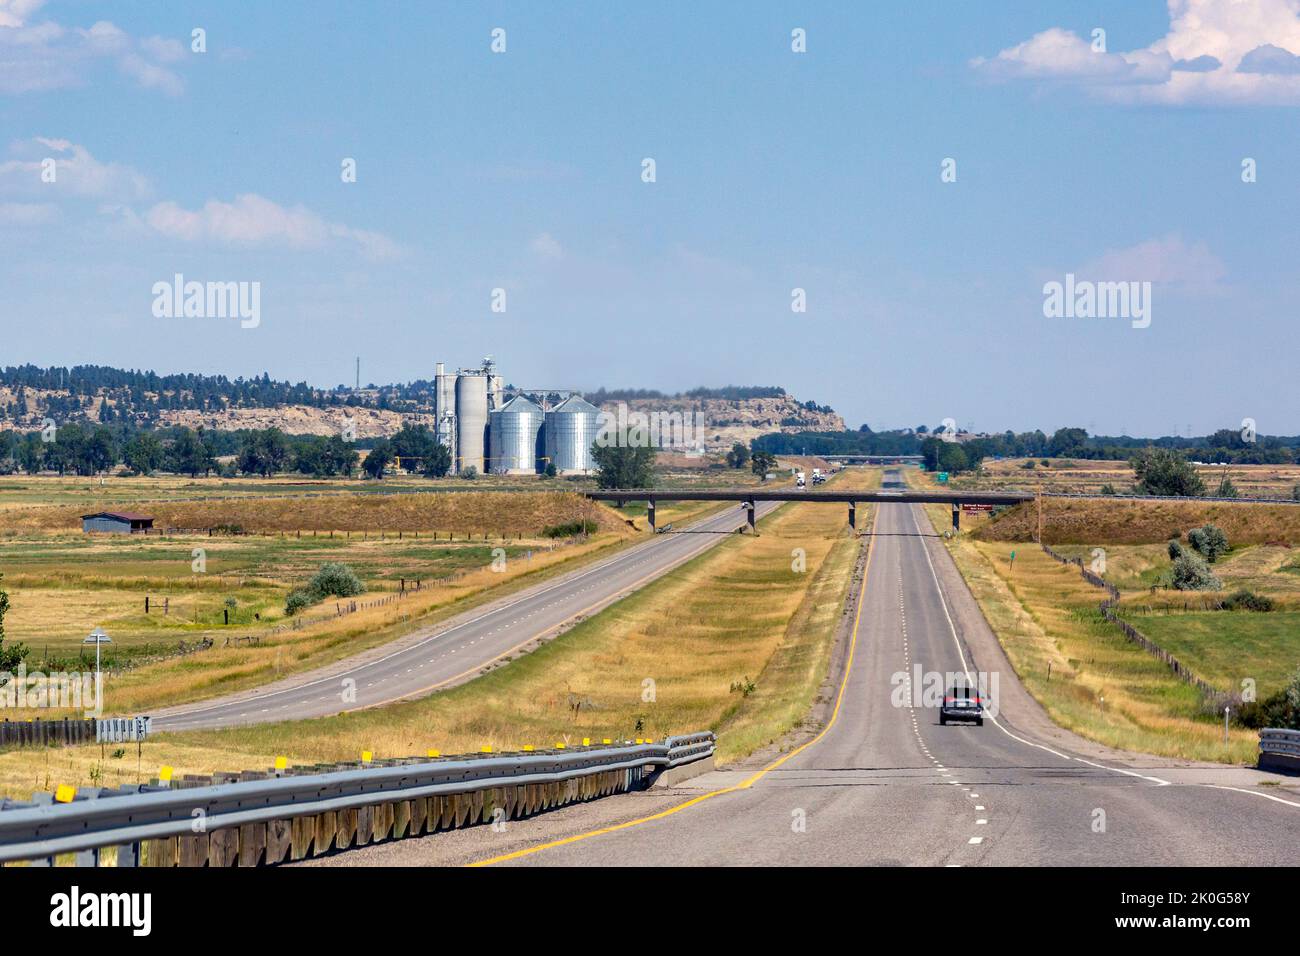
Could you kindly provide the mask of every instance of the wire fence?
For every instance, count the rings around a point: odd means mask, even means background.
[[[1099,605],[1099,611],[1105,620],[1121,629],[1127,638],[1167,665],[1179,678],[1196,687],[1209,697],[1221,697],[1223,692],[1199,677],[1173,655],[1150,639],[1116,612],[1121,599],[1121,594],[1118,588],[1084,566],[1081,558],[1062,555],[1046,544],[1040,542],[1040,547],[1050,557],[1061,563],[1078,567],[1082,578],[1091,585],[1104,591],[1107,596]]]

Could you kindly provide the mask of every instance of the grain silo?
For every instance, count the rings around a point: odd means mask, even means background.
[[[597,408],[578,395],[572,395],[552,409],[546,412],[543,430],[545,455],[554,466],[559,474],[588,474],[596,468],[590,449],[598,435],[600,414]]]
[[[448,448],[454,463],[457,455],[456,438],[456,388],[457,374],[446,374],[444,364],[440,362],[436,364],[434,399],[435,425],[435,437],[438,442]]]
[[[497,409],[490,412],[489,443],[489,470],[495,474],[535,474],[540,453],[539,446],[544,418],[542,409],[522,396],[516,396]]]
[[[485,469],[485,440],[488,423],[488,376],[479,370],[461,370],[456,377],[455,386],[457,472],[472,467],[482,474]]]

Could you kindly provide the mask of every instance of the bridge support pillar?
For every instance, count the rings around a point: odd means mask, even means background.
[[[848,506],[848,521],[851,532],[856,533],[856,503],[851,501]]]
[[[649,527],[652,534],[657,533],[656,518],[656,506],[654,498],[647,501],[647,514]]]
[[[744,503],[747,513],[747,520],[749,529],[751,533],[756,535],[756,509],[754,501],[750,500]]]
[[[952,528],[954,532],[960,532],[960,505],[955,502],[952,505]]]

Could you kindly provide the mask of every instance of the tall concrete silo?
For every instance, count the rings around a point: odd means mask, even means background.
[[[489,470],[495,474],[536,474],[544,416],[542,409],[522,396],[517,396],[489,414]]]
[[[488,377],[481,370],[461,370],[455,381],[457,472],[473,466],[481,475],[485,469],[485,442],[488,423]]]
[[[436,363],[434,401],[435,423],[434,429],[436,440],[448,448],[454,465],[457,452],[456,433],[456,388],[457,374],[446,374],[444,363]]]
[[[555,467],[559,474],[588,474],[596,468],[591,453],[591,447],[596,439],[599,428],[599,410],[580,396],[572,395],[550,410],[546,412],[543,430],[545,455]]]

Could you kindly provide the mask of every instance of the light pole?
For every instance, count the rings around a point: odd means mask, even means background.
[[[96,648],[96,677],[99,678],[100,670],[100,645],[106,643],[111,644],[112,640],[101,627],[96,627],[87,638],[83,639],[83,644],[94,644]]]

